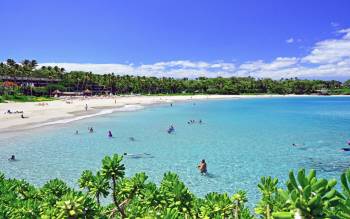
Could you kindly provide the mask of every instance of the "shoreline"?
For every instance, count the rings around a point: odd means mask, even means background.
[[[121,96],[99,97],[94,97],[82,98],[84,97],[62,99],[46,102],[45,105],[39,105],[43,103],[33,102],[20,102],[0,103],[0,134],[21,131],[25,131],[30,129],[59,124],[69,123],[83,119],[118,112],[124,112],[140,110],[150,106],[162,104],[167,104],[179,102],[214,100],[226,100],[259,98],[290,97],[321,97],[318,95],[194,95],[192,96],[185,95],[181,96]],[[6,110],[17,111],[23,111],[26,118],[21,118],[21,114],[17,113],[8,114]],[[84,110],[87,103],[88,110]],[[344,95],[335,95],[341,97]]]

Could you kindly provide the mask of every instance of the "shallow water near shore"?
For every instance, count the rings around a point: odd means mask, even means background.
[[[338,179],[342,171],[350,166],[350,153],[339,151],[343,147],[348,147],[347,142],[350,138],[350,97],[294,97],[292,98],[274,98],[206,101],[181,103],[175,103],[172,108],[168,105],[157,106],[134,112],[122,112],[90,118],[66,124],[59,124],[15,135],[0,135],[0,170],[8,177],[22,178],[40,186],[49,179],[57,177],[62,179],[72,186],[77,187],[76,183],[82,171],[86,169],[97,170],[101,165],[102,158],[106,155],[129,153],[133,154],[148,153],[152,155],[140,158],[125,157],[126,172],[129,177],[137,172],[145,171],[151,181],[159,182],[166,171],[176,172],[193,193],[202,196],[212,191],[233,193],[239,189],[247,190],[250,202],[256,203],[259,197],[257,186],[261,176],[269,176],[278,177],[282,183],[286,180],[290,169],[296,170],[301,167],[308,169],[316,169],[318,176]],[[201,176],[196,169],[198,162],[203,158],[207,160],[209,176]],[[175,127],[175,133],[170,135],[165,131],[172,123]],[[189,119],[203,120],[203,124],[186,124]],[[11,163],[6,159],[14,153],[19,160]],[[95,131],[91,135],[86,128],[93,126]],[[114,138],[107,138],[108,129],[112,131]],[[79,134],[75,136],[75,130],[79,130]],[[136,141],[129,141],[132,136]]]

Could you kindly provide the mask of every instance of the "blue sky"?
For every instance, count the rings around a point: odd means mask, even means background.
[[[163,76],[185,77],[210,76],[246,76],[279,78],[296,76],[303,77],[350,78],[350,1],[345,0],[303,1],[299,0],[287,1],[270,0],[266,1],[238,0],[193,0],[189,1],[179,0],[130,0],[126,1],[108,0],[56,0],[48,1],[43,0],[27,1],[12,0],[1,2],[0,59],[14,58],[19,61],[26,58],[38,60],[42,64],[57,64],[69,70],[90,70],[100,74],[109,72]]]

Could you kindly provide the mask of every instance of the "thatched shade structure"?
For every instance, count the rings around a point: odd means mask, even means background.
[[[52,92],[52,96],[53,94],[56,98],[57,97],[61,96],[62,92],[56,89],[56,90]]]
[[[92,93],[93,92],[88,89],[87,89],[83,91],[83,94],[86,95],[91,95]]]
[[[51,93],[54,95],[58,95],[62,94],[62,92],[58,90],[56,90]]]

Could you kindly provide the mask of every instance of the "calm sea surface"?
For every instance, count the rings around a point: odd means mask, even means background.
[[[168,105],[147,108],[141,111],[111,114],[44,128],[16,135],[8,134],[0,135],[0,170],[8,177],[22,178],[39,186],[51,178],[59,177],[71,185],[77,187],[77,180],[84,169],[97,170],[101,165],[102,158],[106,155],[129,153],[135,154],[148,153],[154,157],[134,158],[124,158],[128,177],[139,171],[145,171],[152,181],[159,182],[166,171],[177,172],[194,194],[202,196],[212,191],[233,193],[239,189],[248,191],[250,201],[254,203],[259,197],[256,186],[261,176],[269,176],[278,177],[282,183],[286,180],[290,169],[296,170],[301,167],[308,169],[316,168],[318,176],[339,178],[340,173],[350,166],[350,153],[341,152],[340,148],[347,147],[347,142],[350,138],[350,98],[340,97],[300,97],[296,98],[280,98],[237,100],[203,101],[192,103],[176,103],[172,108]],[[196,169],[198,162],[203,158],[207,160],[209,176],[201,176]],[[175,126],[176,132],[170,135],[165,131],[171,123]],[[203,124],[186,124],[189,119],[203,120]],[[11,154],[15,154],[19,161],[10,163],[7,159]],[[90,134],[86,129],[92,125],[96,133]],[[108,129],[112,131],[114,138],[107,138]],[[75,130],[79,130],[80,135],[74,135]],[[134,137],[136,141],[130,141],[128,137]],[[291,145],[296,143],[297,147]]]

